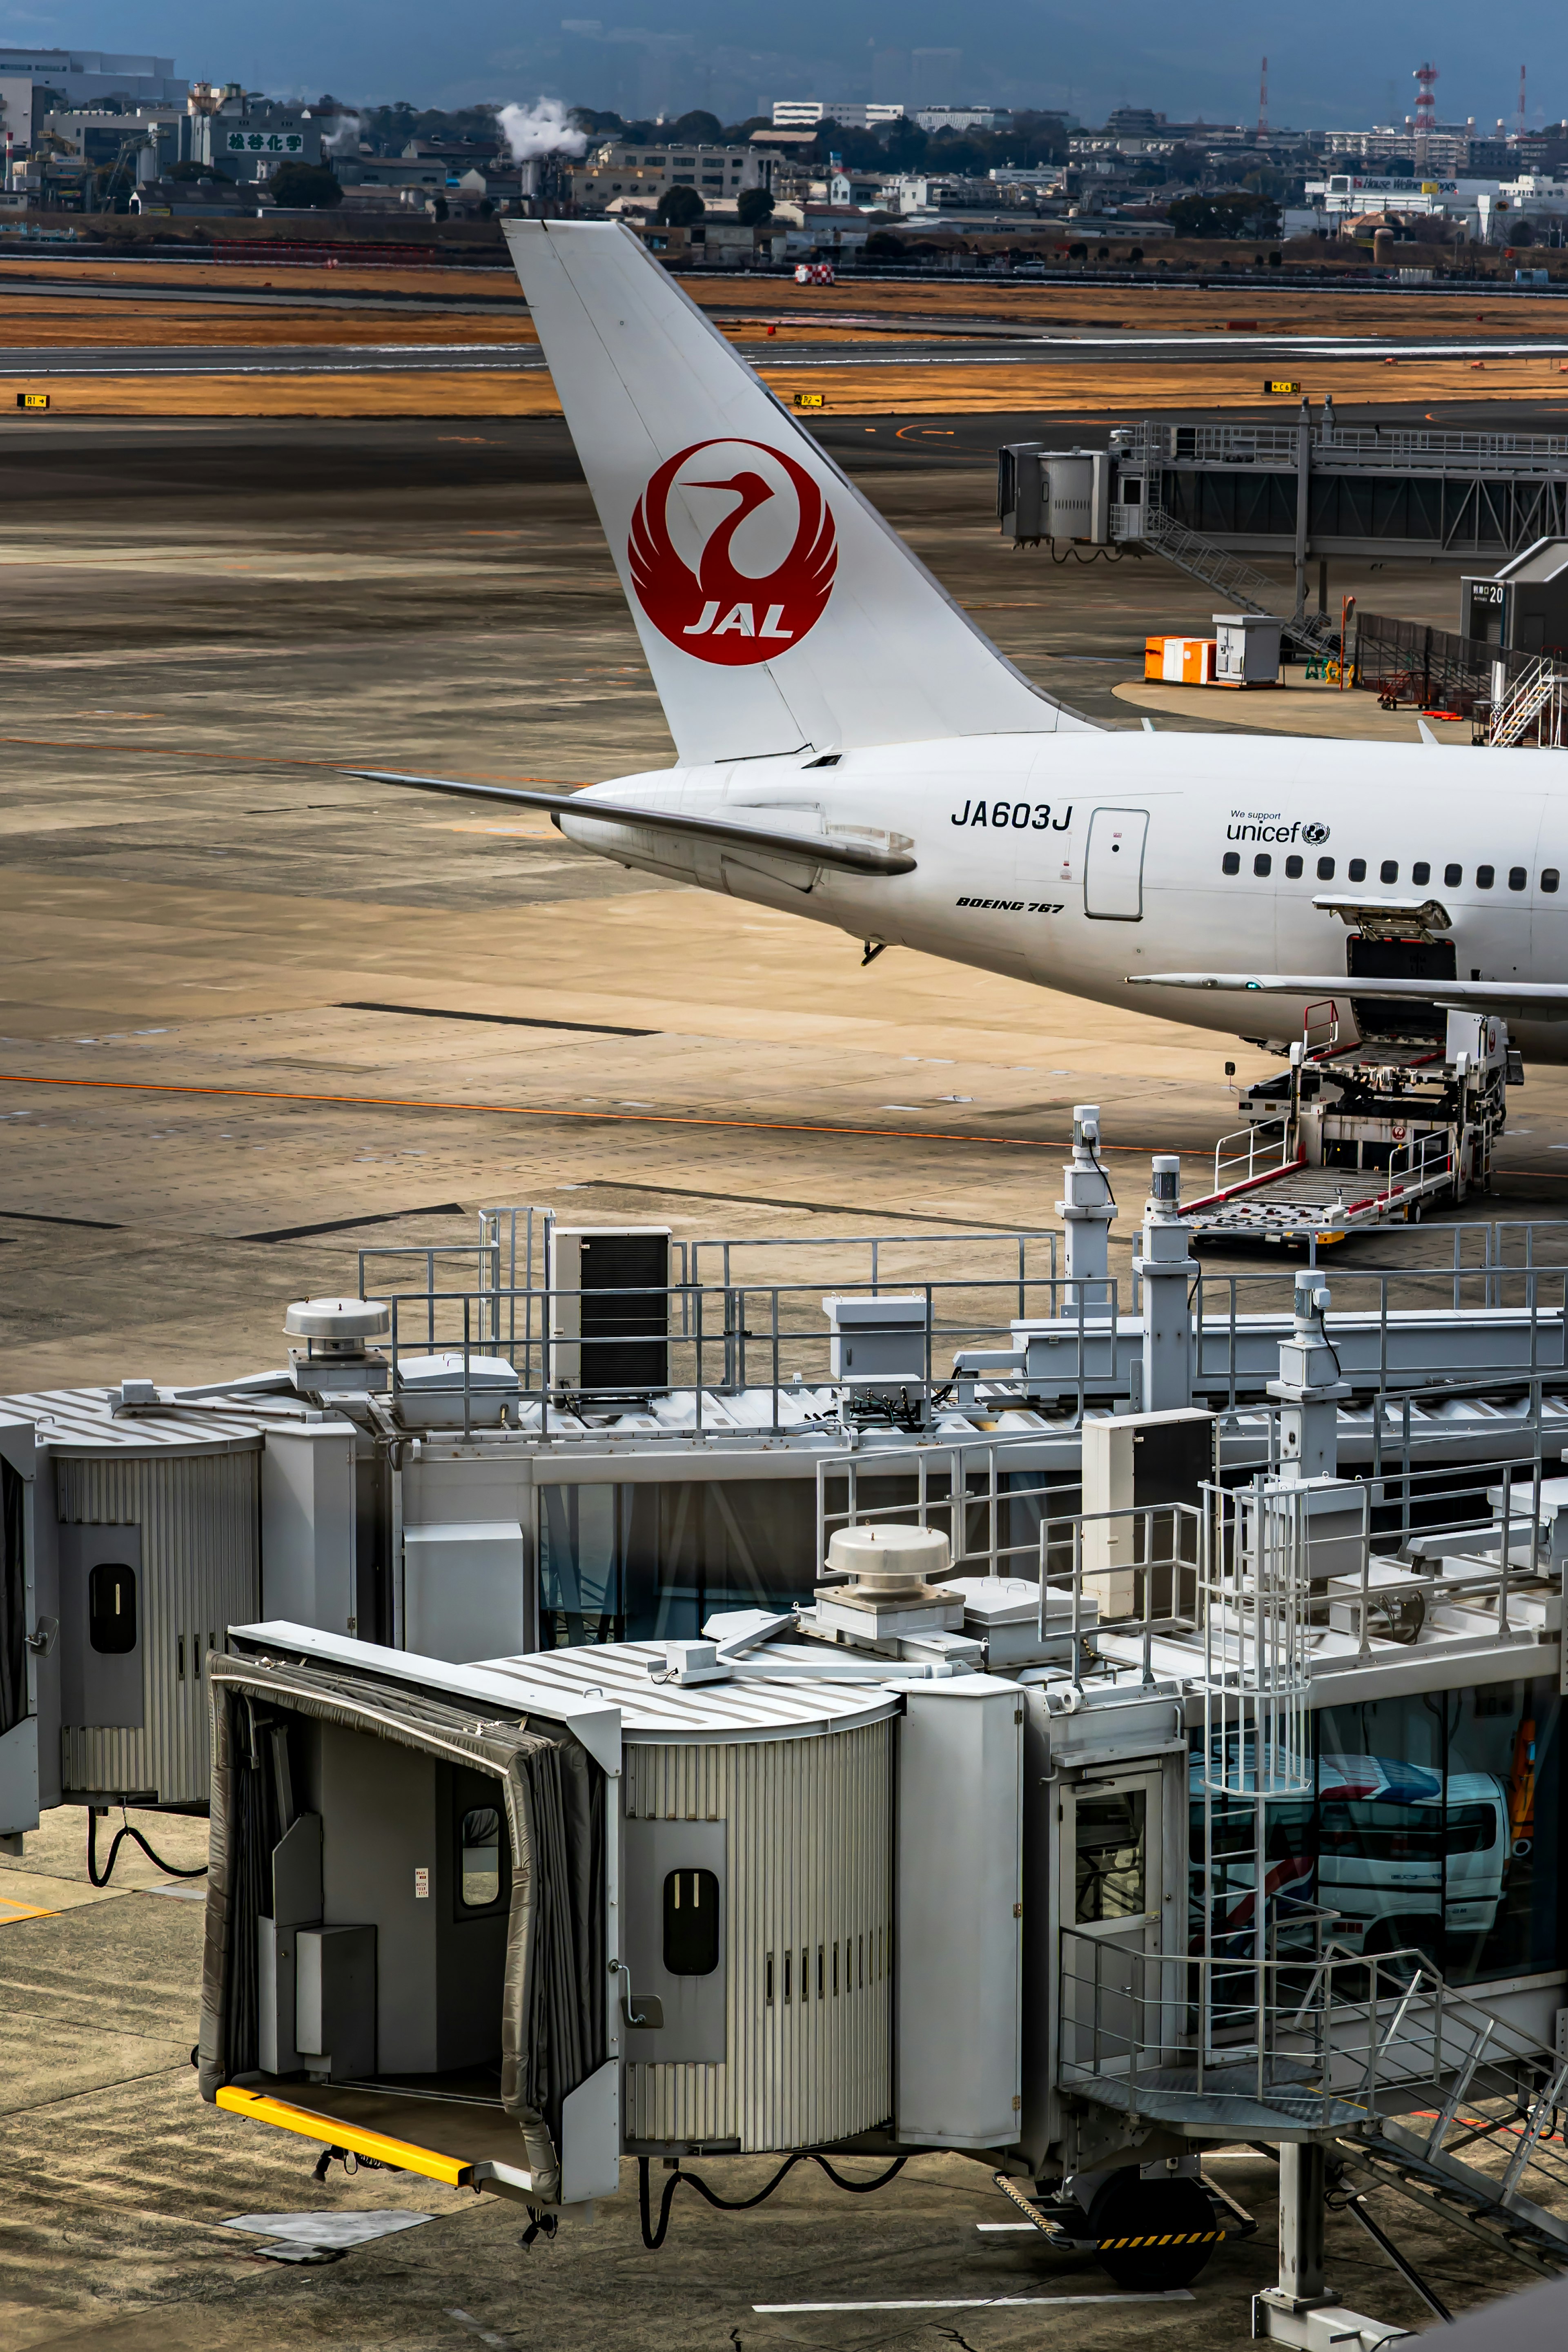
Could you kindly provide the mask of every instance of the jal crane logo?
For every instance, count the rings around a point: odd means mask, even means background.
[[[780,451],[749,441],[715,440],[693,445],[665,462],[649,479],[638,503],[628,541],[628,563],[637,600],[650,622],[668,641],[699,658],[720,665],[744,666],[769,661],[801,641],[823,616],[834,584],[837,552],[835,522],[820,487],[801,465]],[[720,511],[711,494],[693,499],[692,494],[729,493],[731,503]]]

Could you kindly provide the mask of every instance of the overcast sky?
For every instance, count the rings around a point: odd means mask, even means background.
[[[1413,68],[1429,55],[1439,67],[1439,118],[1515,121],[1521,62],[1530,65],[1529,118],[1558,121],[1568,110],[1560,6],[1527,0],[1509,7],[1500,46],[1489,10],[1451,5],[1278,10],[1226,0],[1183,7],[1163,0],[995,0],[984,11],[960,11],[933,0],[795,0],[788,10],[738,0],[572,0],[548,5],[476,0],[453,14],[421,0],[278,0],[265,9],[230,0],[81,1],[58,13],[44,1],[0,8],[0,38],[173,54],[178,72],[283,91],[432,104],[557,95],[575,103],[705,103],[748,112],[765,96],[872,96],[873,56],[928,46],[963,50],[951,97],[1066,105],[1091,121],[1118,103],[1155,106],[1173,118],[1256,119],[1260,53],[1268,50],[1271,121],[1323,128],[1405,116],[1414,104]],[[601,35],[562,35],[562,5],[601,26]]]

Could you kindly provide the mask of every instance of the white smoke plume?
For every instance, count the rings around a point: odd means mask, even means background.
[[[549,154],[582,156],[588,143],[587,134],[570,122],[563,101],[542,98],[531,109],[512,102],[498,110],[498,121],[510,147],[513,161],[520,164],[531,159]]]
[[[323,152],[330,153],[357,153],[360,142],[361,119],[358,114],[350,113],[341,116],[330,135],[322,139]]]

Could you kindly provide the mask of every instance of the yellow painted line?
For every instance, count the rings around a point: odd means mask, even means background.
[[[331,2116],[312,2113],[241,2086],[229,2085],[218,2089],[216,2102],[220,2109],[250,2117],[401,2169],[420,2174],[453,2187],[470,2186],[474,2170],[471,2162],[429,2150],[376,2132],[354,2126]]]
[[[0,1895],[0,1925],[30,1918],[58,1916],[55,1911],[41,1906],[23,1905]]]

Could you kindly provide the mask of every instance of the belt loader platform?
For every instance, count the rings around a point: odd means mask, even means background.
[[[1337,1007],[1313,1007],[1307,1037],[1290,1047],[1289,1069],[1243,1091],[1237,1101],[1246,1126],[1216,1143],[1213,1191],[1183,1207],[1193,1239],[1338,1242],[1354,1231],[1397,1222],[1418,1222],[1427,1208],[1460,1204],[1471,1192],[1489,1190],[1492,1153],[1506,1121],[1506,1086],[1522,1082],[1522,1067],[1500,1019],[1450,1012],[1443,1044],[1367,1039],[1340,1046]]]

